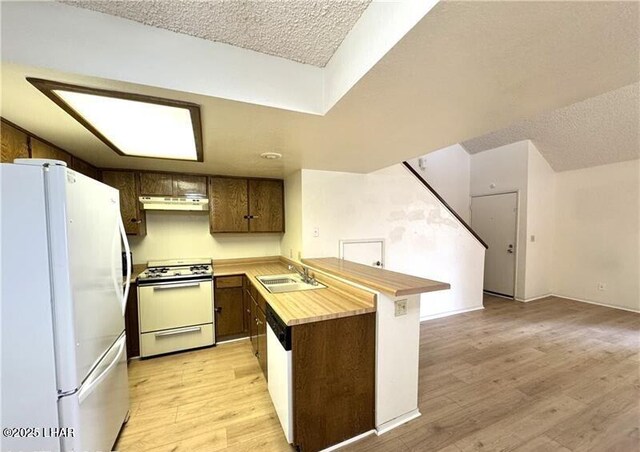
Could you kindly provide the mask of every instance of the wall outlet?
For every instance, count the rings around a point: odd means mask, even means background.
[[[401,316],[403,316],[407,314],[407,300],[405,299],[403,300],[399,300],[395,301],[395,315],[396,317]]]
[[[313,237],[319,237],[320,233],[319,231],[319,227],[314,227],[313,230]]]
[[[597,287],[599,291],[605,291],[607,288],[607,284],[602,282],[599,282]]]

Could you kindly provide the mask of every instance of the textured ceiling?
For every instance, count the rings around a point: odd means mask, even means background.
[[[640,84],[635,83],[533,118],[517,122],[508,127],[461,143],[471,153],[476,153],[526,139],[531,140],[555,171],[570,170],[640,158]]]
[[[115,1],[61,1],[63,3],[128,19],[145,24],[213,41],[225,43],[303,63],[324,67],[371,0],[289,0],[285,1],[245,0],[217,0],[209,1],[174,0],[168,1],[142,0]]]
[[[514,123],[639,82],[640,50],[639,2],[440,2],[411,30],[324,116],[302,113],[161,88],[148,84],[135,84],[1,61],[1,116],[98,166],[217,174],[280,177],[301,168],[337,171],[368,172],[510,126]],[[205,162],[180,162],[119,156],[25,80],[26,76],[197,103],[201,105]],[[636,113],[629,112],[600,120],[615,127],[609,146]],[[271,162],[260,158],[258,154],[269,151],[282,152],[283,159]],[[581,167],[593,164],[585,150]],[[141,33],[152,29],[139,24]],[[78,42],[84,36],[78,30]],[[162,70],[161,63],[152,67]]]

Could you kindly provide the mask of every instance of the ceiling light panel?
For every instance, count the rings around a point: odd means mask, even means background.
[[[31,83],[106,144],[119,154],[127,156],[194,161],[203,161],[201,124],[199,106],[190,103],[135,94],[88,88],[45,80],[28,78]]]
[[[56,94],[126,155],[131,156],[189,160],[197,160],[196,145],[193,132],[190,111],[186,109],[122,99],[68,91],[54,90]]]

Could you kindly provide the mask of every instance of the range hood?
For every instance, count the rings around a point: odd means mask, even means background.
[[[163,210],[186,211],[208,211],[208,199],[204,198],[178,197],[159,197],[141,196],[139,199],[144,210]]]

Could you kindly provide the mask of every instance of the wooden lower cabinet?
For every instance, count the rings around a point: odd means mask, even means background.
[[[242,337],[246,336],[245,327],[245,311],[244,306],[242,276],[215,277],[215,291],[214,295],[215,315],[215,330],[216,342]]]
[[[246,333],[249,337],[251,342],[253,352],[257,359],[265,377],[268,378],[267,361],[267,347],[266,330],[267,326],[265,313],[266,305],[266,301],[259,293],[249,280],[245,276],[243,283],[244,318]]]
[[[375,428],[375,313],[292,326],[292,357],[294,445],[302,452],[321,450]]]
[[[125,323],[126,339],[127,357],[130,358],[140,356],[139,335],[138,308],[137,285],[132,283],[129,291],[125,313]]]
[[[258,305],[256,313],[256,321],[257,325],[256,329],[257,345],[257,351],[256,356],[258,359],[259,364],[266,379],[268,380],[267,357],[267,329],[266,317],[264,312]]]

